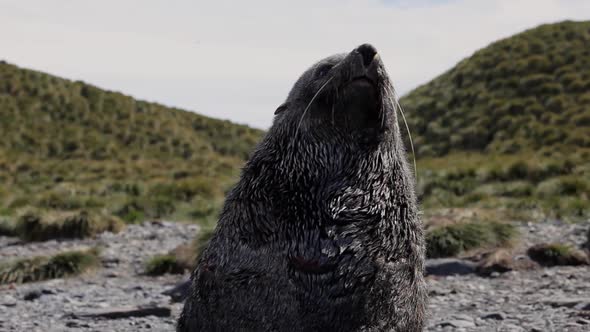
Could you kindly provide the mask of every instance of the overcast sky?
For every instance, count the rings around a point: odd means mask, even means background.
[[[377,46],[400,95],[428,81],[490,42],[538,25],[567,19],[580,20],[590,19],[590,0],[386,0],[376,1],[314,0],[187,1],[181,0],[110,0],[92,1],[70,0],[0,0],[0,58],[23,67],[32,68],[70,79],[82,80],[110,90],[116,90],[135,97],[263,128],[270,126],[275,108],[282,102],[297,77],[314,62],[333,53],[347,52],[366,41]]]

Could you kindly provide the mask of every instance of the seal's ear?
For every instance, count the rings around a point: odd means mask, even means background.
[[[275,115],[283,112],[287,110],[289,105],[288,103],[284,103],[282,104],[276,109],[274,113]]]

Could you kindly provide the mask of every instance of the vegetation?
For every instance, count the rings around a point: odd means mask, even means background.
[[[0,131],[3,135],[0,145],[0,219],[10,221],[0,226],[14,224],[21,211],[35,210],[38,226],[55,217],[87,211],[89,216],[102,216],[89,218],[90,223],[120,218],[127,222],[135,222],[147,219],[168,218],[178,220],[196,221],[206,225],[214,224],[225,191],[234,182],[240,167],[262,132],[251,128],[205,117],[194,113],[137,100],[119,93],[106,91],[82,82],[74,82],[0,62]],[[10,231],[10,228],[0,227],[0,232]],[[89,226],[90,230],[102,227]]]
[[[411,126],[416,132],[415,142],[420,156],[441,156],[453,151],[472,151],[503,154],[532,150],[554,150],[563,147],[590,148],[590,138],[587,134],[590,129],[590,49],[587,45],[590,40],[590,22],[563,22],[538,27],[494,43],[462,61],[449,71],[413,91],[402,99]]]
[[[0,236],[16,236],[16,233],[14,225],[12,223],[5,219],[0,219]]]
[[[426,236],[427,250],[427,257],[432,258],[455,256],[464,252],[476,249],[488,249],[509,246],[518,234],[516,227],[511,224],[492,221],[472,221],[436,226],[427,230]]]
[[[214,225],[226,191],[235,181],[241,166],[262,132],[251,128],[177,109],[133,99],[120,93],[106,91],[79,81],[74,82],[31,70],[22,69],[0,61],[0,185],[0,234],[18,235],[27,240],[88,236],[100,231],[119,229],[118,218],[128,223],[160,218],[198,222],[207,229]],[[418,160],[418,191],[423,208],[429,210],[450,207],[481,208],[510,210],[519,218],[541,215],[575,220],[590,218],[590,65],[590,22],[563,22],[541,26],[491,44],[401,99],[413,134]],[[34,215],[22,216],[24,211],[36,211]]]
[[[491,44],[425,85],[419,87],[401,99],[413,133],[418,161],[418,172],[422,197],[427,207],[471,206],[506,207],[518,210],[533,210],[556,217],[582,219],[590,217],[590,106],[590,22],[568,22],[541,26]]]
[[[531,152],[514,155],[492,155],[457,153],[445,157],[433,158],[423,158],[419,160],[418,190],[423,208],[430,209],[445,207],[471,207],[512,210],[514,216],[519,215],[516,219],[527,219],[533,216],[548,216],[573,220],[587,220],[590,216],[590,160],[584,156],[575,154],[567,156],[548,158]]]
[[[185,272],[185,267],[178,263],[176,257],[173,255],[167,254],[169,255],[158,255],[151,258],[146,262],[145,267],[145,274],[152,276],[157,276],[165,274],[181,274]]]
[[[186,270],[192,271],[195,267],[200,256],[207,246],[214,232],[213,228],[200,230],[197,236],[189,243],[180,245],[169,253],[165,255],[157,255],[150,258],[146,264],[145,270],[147,275],[155,276],[169,273],[173,274],[178,273],[182,273]]]
[[[29,212],[22,215],[18,220],[14,232],[17,236],[26,241],[43,241],[53,239],[60,239],[83,238],[93,236],[104,231],[117,232],[123,227],[123,222],[117,217],[82,211],[80,212],[56,212],[40,214],[33,212]]]
[[[528,249],[527,253],[529,257],[540,264],[545,266],[566,265],[590,265],[590,257],[584,251],[576,249],[569,245],[557,243],[552,243],[550,244],[542,244],[536,245]]]
[[[0,284],[33,282],[51,279],[69,277],[83,273],[98,265],[99,261],[98,253],[98,249],[90,249],[81,251],[68,251],[60,253],[50,257],[44,256],[40,256],[5,262],[0,262]]]

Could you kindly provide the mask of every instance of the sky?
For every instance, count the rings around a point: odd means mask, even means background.
[[[160,103],[264,129],[271,125],[274,109],[283,102],[292,85],[302,72],[316,61],[335,53],[347,52],[366,41],[376,45],[398,92],[401,96],[449,69],[459,61],[492,42],[541,24],[567,20],[590,20],[590,0],[292,0],[207,1],[169,0],[109,0],[93,1],[71,0],[0,0],[0,59],[24,67],[39,70],[74,80],[81,80],[109,90],[119,91],[137,98]]]

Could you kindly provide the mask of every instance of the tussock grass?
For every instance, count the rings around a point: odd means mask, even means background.
[[[145,275],[156,276],[166,274],[181,274],[185,272],[185,267],[180,264],[175,256],[170,254],[165,255],[157,255],[149,259],[145,264]]]
[[[590,257],[583,251],[575,248],[570,245],[558,243],[550,243],[548,244],[542,244],[536,245],[528,249],[527,253],[529,257],[538,263],[545,266],[566,265],[590,265]]]
[[[68,251],[57,254],[53,256],[36,256],[36,257],[3,262],[0,263],[0,284],[33,282],[73,276],[83,273],[97,266],[99,262],[99,252],[96,248],[80,251]]]
[[[448,257],[457,255],[471,250],[483,248],[496,248],[508,246],[514,241],[518,234],[516,227],[511,224],[493,221],[484,221],[476,222],[473,221],[469,222],[459,222],[459,223],[436,226],[428,230],[426,234],[427,252],[427,257],[431,258]]]
[[[195,267],[202,253],[206,248],[211,238],[214,233],[214,229],[204,229],[199,231],[199,234],[189,243],[180,245],[169,253],[164,255],[156,255],[149,259],[145,264],[145,274],[155,276],[169,273],[174,274],[178,274],[182,273],[186,270],[192,271]]]
[[[116,217],[83,211],[75,212],[61,212],[31,211],[23,214],[18,220],[15,226],[15,234],[24,241],[44,241],[54,239],[61,239],[84,238],[93,236],[106,231],[117,232],[121,230],[124,225],[122,221]]]
[[[6,219],[4,219],[0,217],[0,236],[16,236],[16,233],[15,228],[13,223]]]
[[[426,209],[437,209],[441,207],[459,207],[509,209],[523,216],[525,221],[537,216],[565,219],[572,221],[581,221],[590,218],[590,154],[574,153],[566,158],[527,153],[516,155],[487,155],[475,154],[451,154],[444,157],[419,159],[420,181],[417,190],[421,198],[422,207]],[[523,212],[527,212],[529,216],[524,216]]]

